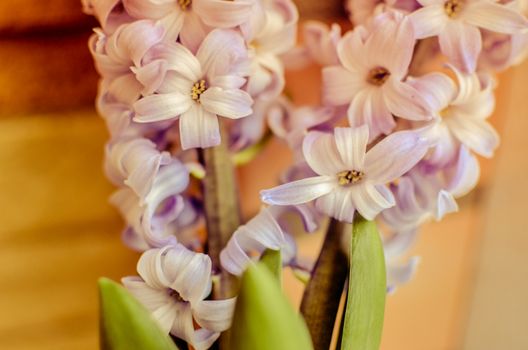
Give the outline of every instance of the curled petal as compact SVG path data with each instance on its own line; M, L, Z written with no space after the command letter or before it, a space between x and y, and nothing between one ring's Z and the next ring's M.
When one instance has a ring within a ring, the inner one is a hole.
M183 114L180 119L180 137L182 149L213 147L221 143L221 139L218 119L216 115L207 111L201 106L197 104L193 104L192 108Z
M453 80L443 73L434 72L425 75L421 77L407 80L412 87L421 93L422 99L426 105L428 110L435 112L440 111L449 105L455 97L457 88Z
M235 119L245 117L251 114L252 110L251 106L253 101L249 94L244 91L236 89L231 89L225 90L218 87L211 87L204 92L200 98L200 101L204 109L211 113L228 118Z
M190 97L178 92L172 92L174 93L158 94L152 95L145 97L134 103L134 110L136 111L136 115L133 120L140 123L144 123L162 121L176 118L190 110L193 102Z
M465 195L475 187L480 177L480 167L477 158L471 154L465 146L461 146L457 162L455 166L448 175L448 184L447 189L456 197L460 197Z
M254 6L255 2L254 0L237 0L233 1L217 0L193 0L192 6L194 10L206 24L212 27L223 28L233 28L247 21L250 15L252 7Z
M427 110L423 95L427 96L430 91L419 91L410 84L406 82L401 82L394 79L391 79L389 83L383 86L383 96L389 110L395 115L402 118L412 120L426 120L431 118L430 111Z
M452 194L449 191L441 190L438 194L436 211L435 216L436 220L441 220L446 214L456 212L458 211L458 205Z
M260 192L262 201L268 204L275 205L296 205L306 203L331 192L337 185L337 176L317 176L296 181L284 184L268 190L264 190Z
M453 115L445 121L449 127L449 129L461 143L462 143L478 154L488 158L492 157L494 150L499 146L499 138L498 134L492 126L486 121L469 116L461 115Z
M197 323L202 327L217 332L222 332L226 330L230 327L233 316L236 301L236 297L223 300L204 300L196 304L192 307L194 317Z
M429 147L429 143L417 133L413 131L400 131L388 136L370 150L367 153L365 161L365 173L369 180L377 184L384 184L390 182L404 174L423 158Z
M322 175L334 176L341 171L350 170L341 158L340 152L337 147L335 138L332 134L313 131L307 134L303 141L303 153L307 163L317 174Z
M221 264L223 268L232 274L239 276L243 273L248 265L252 260L248 254L255 253L259 255L266 249L270 249L277 250L282 248L285 243L284 235L279 225L268 208L265 208L245 225L239 227L235 232L220 255Z

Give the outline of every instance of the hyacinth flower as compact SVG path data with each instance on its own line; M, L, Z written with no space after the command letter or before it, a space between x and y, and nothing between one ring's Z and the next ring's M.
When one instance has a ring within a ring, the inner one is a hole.
M381 134L388 134L395 128L396 124L393 115L410 120L424 120L431 118L423 100L423 94L428 92L421 92L404 81L412 57L415 40L412 25L407 18L396 12L389 12L376 17L370 31L364 27L358 27L344 36L338 46L338 54L341 65L323 68L323 100L326 105L337 106L348 105L348 121L353 127L365 124L369 125L371 141Z
M412 168L425 154L429 147L429 143L417 133L410 131L400 131L387 137L373 147L367 152L369 130L367 126L356 128L335 128L334 135L318 132L309 132L303 142L303 153L309 167L319 175L284 184L275 188L261 191L261 198L266 203L274 205L296 205L316 200L315 205L322 212L341 221L352 222L356 209L365 219L372 220L381 211L394 205L394 197L385 185L398 178Z
M238 33L228 30L215 30L208 35L199 48L196 56L181 44L170 44L165 48L170 56L170 60L166 74L163 81L154 94L143 97L134 104L136 114L134 121L141 123L150 123L179 118L180 138L183 149L199 147L203 148L217 145L221 142L218 120L218 116L235 119L247 116L252 113L252 100L248 93L240 89L245 82L244 70L239 67L244 65L247 53L242 37Z
M158 249L152 249L144 252L139 261L137 268L140 277L123 277L123 284L151 313L163 330L187 341L197 350L207 350L219 336L221 332L229 327L236 298L221 300L203 300L210 294L212 286L211 260L207 255L193 252L178 244ZM195 330L194 322L201 327Z
M418 0L423 7L410 15L417 39L438 36L441 51L457 68L467 73L471 73L475 71L477 60L482 49L482 40L480 28L495 32L507 34L515 34L528 30L528 21L514 8L488 0Z

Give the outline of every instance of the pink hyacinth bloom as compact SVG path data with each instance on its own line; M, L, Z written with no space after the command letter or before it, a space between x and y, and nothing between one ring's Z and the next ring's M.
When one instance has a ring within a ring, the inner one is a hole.
M261 191L261 197L264 202L274 205L296 205L314 200L318 210L341 221L352 222L356 209L365 219L372 220L384 209L392 207L395 203L393 195L388 189L386 184L401 176L414 166L425 154L429 146L428 142L413 131L401 131L390 135L366 152L369 135L369 128L365 125L358 128L336 128L334 135L314 131L309 133L303 143L303 152L309 167L319 175L303 179L281 185L272 189Z
M167 39L174 41L179 37L181 43L194 52L196 51L208 33L214 28L233 28L247 22L253 8L256 2L255 0L237 0L231 1L215 0L122 0L127 11L134 17L139 18L159 19L167 29Z
M413 11L419 7L419 3L415 0L346 0L345 6L349 14L350 21L355 25L365 25L372 17L390 9L402 11L406 13Z
M427 89L433 92L428 102L430 107L435 113L434 126L428 130L427 136L437 143L427 158L429 163L439 166L446 165L456 157L460 144L463 144L475 153L488 158L492 156L499 143L499 135L486 120L491 114L495 105L495 101L493 93L493 82L490 76L485 74L464 74L453 68L458 80L458 86L446 75L439 73L432 73L412 83L418 89Z
M220 139L218 116L234 119L245 117L252 113L252 99L247 92L240 89L246 83L247 67L247 53L243 39L237 32L230 30L214 30L206 38L198 50L196 56L183 46L179 44L170 44L165 47L167 59L167 70L161 85L156 89L155 93L142 98L133 105L136 113L134 121L141 123L148 123L179 118L180 136L182 148L186 149L199 147L203 148L219 145Z
M93 15L97 18L105 32L109 34L115 31L121 24L133 21L134 20L123 8L121 0L81 0L83 7L83 11L88 14Z
M412 26L408 19L402 15L394 12L390 12L377 17L372 25L372 32L368 33L364 27L359 27L344 36L338 47L338 54L341 66L326 67L323 71L323 100L325 104L334 106L349 105L348 112L348 119L351 126L359 126L365 124L369 126L371 140L382 134L389 134L396 125L393 115L410 120L424 120L429 118L429 111L424 107L422 93L404 81L412 56L415 42Z
M438 36L441 52L458 68L467 73L475 72L477 60L482 48L481 28L500 33L512 34L524 31L528 28L528 21L516 9L488 0L418 0L424 7L409 15L414 27L417 39Z
M125 277L122 281L125 287L150 311L162 330L186 341L197 350L204 350L209 348L219 336L221 332L229 328L232 318L236 298L221 300L203 300L210 294L212 286L212 265L211 260L207 255L190 251L180 244L159 249L152 249L144 252L138 263L137 269L140 277ZM195 321L201 328L195 329Z

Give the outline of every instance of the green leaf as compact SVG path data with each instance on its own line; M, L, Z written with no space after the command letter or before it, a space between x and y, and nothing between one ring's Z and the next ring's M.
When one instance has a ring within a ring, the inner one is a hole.
M282 284L282 259L280 250L275 250L267 249L263 254L261 258L260 263L267 267L279 282L280 287Z
M267 267L260 263L248 268L242 279L240 292L237 301L231 335L231 343L230 350L308 350L313 349L308 331L302 319L296 312L282 293L276 279Z
M147 310L124 288L118 284L106 278L102 278L98 281L100 297L100 317L101 349L106 350L178 350L169 336L160 329Z
M383 326L386 291L386 276L383 246L375 223L361 218L354 221L350 251L351 266L350 270L348 294L342 338L341 350L378 350L380 345Z

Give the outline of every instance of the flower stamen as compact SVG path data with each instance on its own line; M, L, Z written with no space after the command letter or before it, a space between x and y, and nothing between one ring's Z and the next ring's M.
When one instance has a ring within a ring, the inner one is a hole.
M205 92L207 90L207 86L205 80L202 79L194 84L191 91L191 98L194 100L199 102L201 94Z
M462 1L458 0L447 0L444 4L444 10L448 17L453 18L457 16L460 12L462 8Z
M365 174L361 171L355 170L344 170L346 171L342 171L337 174L338 180L339 185L344 186L351 184L354 184L362 180Z
M386 68L382 67L376 67L369 71L367 78L367 82L373 85L379 86L383 85L390 76L390 73Z
M178 3L181 9L184 11L188 9L192 3L192 0L178 0Z

